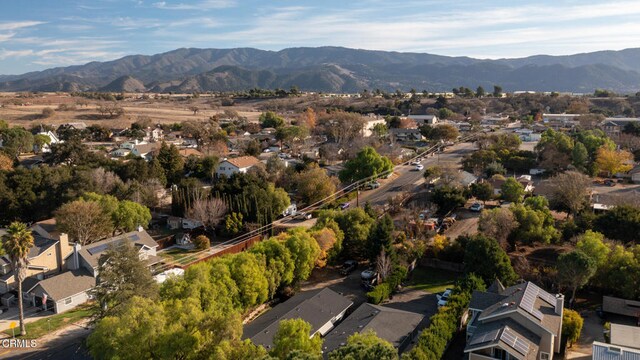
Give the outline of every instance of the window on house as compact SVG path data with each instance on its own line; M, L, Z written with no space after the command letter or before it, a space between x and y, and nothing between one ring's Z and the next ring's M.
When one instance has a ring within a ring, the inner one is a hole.
M621 348L615 347L610 347L609 346L608 351L613 353L620 354L621 352Z
M543 360L549 360L550 358L550 354L545 352L541 352L540 359Z
M72 299L73 298L69 297L65 299L64 300L64 304L67 305L71 304L72 303Z

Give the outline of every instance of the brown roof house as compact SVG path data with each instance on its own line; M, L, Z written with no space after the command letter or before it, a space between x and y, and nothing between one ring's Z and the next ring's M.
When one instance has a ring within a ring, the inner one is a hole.
M140 228L136 231L126 233L107 239L83 246L75 243L72 251L65 260L66 271L59 274L41 279L31 277L26 279L23 284L23 298L32 306L41 306L46 310L51 310L55 313L62 313L88 301L92 298L90 291L97 283L99 259L107 250L124 242L129 242L138 249L140 260L146 261L150 267L160 262L161 258L156 255L156 250L158 245L144 229Z
M551 360L560 350L564 298L562 294L550 294L531 282L524 282L505 289L497 280L486 292L474 291L469 307L469 314L470 320L467 326L467 340L464 352L469 355L468 360L485 359Z
M236 173L245 173L254 166L260 163L260 160L252 156L240 156L242 157L230 158L226 159L220 162L216 171L216 175L219 176L223 175L229 177Z

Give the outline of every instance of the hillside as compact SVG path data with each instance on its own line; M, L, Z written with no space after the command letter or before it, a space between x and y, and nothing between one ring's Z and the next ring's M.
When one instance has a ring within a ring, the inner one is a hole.
M621 92L635 92L640 90L640 49L628 49L620 51L604 51L566 56L551 56L543 55L517 59L482 60L465 57L452 57L428 54L377 51L331 47L314 48L292 48L279 51L267 51L249 48L221 49L179 49L156 55L133 55L106 62L93 62L83 65L55 68L18 75L4 75L0 77L0 91L71 91L84 90L117 92L124 91L177 91L181 92L242 90L255 87L266 88L287 88L294 85L303 90L334 92L352 92L378 88L389 91L414 88L418 90L443 91L459 86L491 88L496 83L508 91L522 90L591 92L598 87Z

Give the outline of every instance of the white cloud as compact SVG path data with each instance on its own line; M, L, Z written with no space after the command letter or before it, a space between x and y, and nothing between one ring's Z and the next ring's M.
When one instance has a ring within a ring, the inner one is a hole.
M204 0L191 4L179 2L167 1L162 1L153 3L152 6L160 9L173 10L198 10L219 9L228 8L236 6L236 1L232 0Z
M36 26L42 24L44 24L44 22L38 21L17 21L13 22L0 22L0 30L15 30L28 27Z

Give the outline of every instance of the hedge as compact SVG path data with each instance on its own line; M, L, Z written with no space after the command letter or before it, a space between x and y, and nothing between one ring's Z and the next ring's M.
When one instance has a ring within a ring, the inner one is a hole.
M416 345L411 352L404 354L403 359L420 360L426 359L433 360L441 359L449 343L456 333L461 318L469 304L471 298L471 294L475 289L484 290L484 286L478 278L472 275L455 286L446 306L441 307L435 315L431 317L429 327L422 332L418 340Z
M384 282L374 287L374 289L366 294L369 302L373 304L378 304L389 297L392 292L392 288L388 283Z

